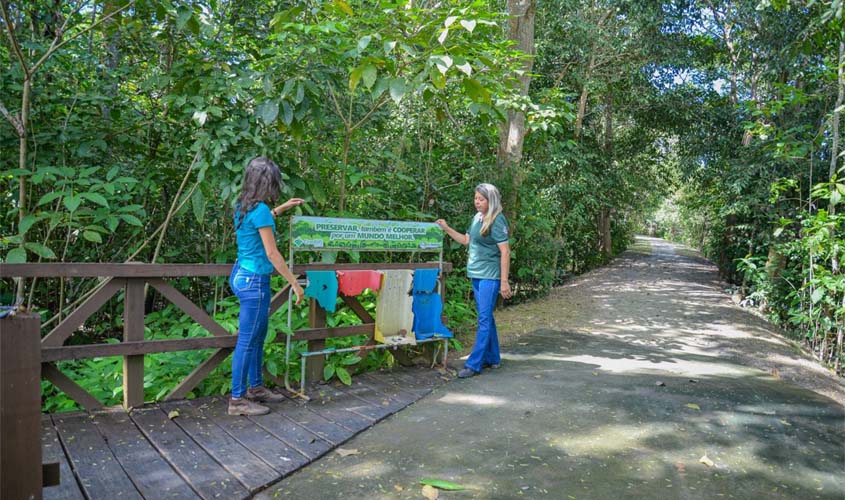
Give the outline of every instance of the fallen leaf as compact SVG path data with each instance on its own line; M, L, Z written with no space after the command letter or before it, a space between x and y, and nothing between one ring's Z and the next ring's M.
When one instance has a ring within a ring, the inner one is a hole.
M698 404L693 403L689 403L685 405L687 406L686 407L700 411L701 409Z
M699 462L709 467L713 467L715 464L705 453L699 460Z
M341 456L344 457L352 455L356 455L360 452L356 449L351 449L339 448L335 451Z
M666 386L665 382L661 381L657 381L655 386L664 387Z
M453 491L458 491L466 489L462 486L449 481L437 479L420 479L420 484L432 486L432 487L444 490Z
M404 490L404 488L400 485L397 484L393 485L394 489L398 492L400 492Z
M780 421L783 425L787 426L791 426L792 424L791 425L788 421L781 419Z
M422 494L426 499L431 500L437 500L439 497L439 491L433 487L429 485L425 485L422 489Z
M173 419L180 416L180 414L178 410L173 410L168 413L168 418L172 420Z
M543 378L542 377L541 375L536 375L532 378L539 379Z

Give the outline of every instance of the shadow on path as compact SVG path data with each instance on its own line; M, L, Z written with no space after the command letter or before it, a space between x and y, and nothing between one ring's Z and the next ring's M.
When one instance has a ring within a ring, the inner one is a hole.
M348 456L330 454L258 495L263 498L421 498L421 478L445 479L465 486L463 491L440 493L440 498L534 498L579 499L637 498L840 499L845 496L845 408L831 398L799 387L754 367L753 358L782 357L783 366L806 372L805 361L787 342L772 334L765 322L734 307L720 291L714 270L706 261L676 256L671 245L652 239L652 255L626 254L610 266L587 275L523 310L529 332L514 340L505 351L502 368L474 378L452 382L344 445L359 452ZM843 387L831 378L828 391L835 397ZM519 314L517 306L501 315ZM812 376L826 377L823 369Z

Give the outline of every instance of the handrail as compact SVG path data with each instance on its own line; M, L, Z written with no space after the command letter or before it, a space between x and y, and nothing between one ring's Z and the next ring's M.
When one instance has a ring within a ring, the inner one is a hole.
M144 404L143 363L145 354L190 350L215 349L214 353L196 368L167 395L165 399L183 398L229 355L237 341L237 335L231 335L202 309L162 278L229 276L233 264L156 264L134 263L32 263L28 264L0 264L0 278L73 278L100 277L107 278L107 284L68 314L63 321L40 341L41 375L83 406L90 409L101 407L102 403L60 371L54 363L58 361L121 355L124 359L124 408L136 407ZM179 338L147 340L143 337L145 285L149 285L211 333L208 337ZM122 342L109 344L63 345L91 315L120 291L124 290L124 333ZM310 304L309 327L295 331L291 337L292 341L307 340L309 351L321 349L326 339L355 335L374 335L374 320L355 297L341 297L363 323L359 325L330 328L325 326L323 317L312 299ZM440 262L418 262L414 263L387 263L307 264L292 266L293 274L300 276L311 270L356 270L427 269L440 267ZM287 301L288 286L271 299L271 314ZM322 359L312 361L316 373L322 373ZM453 270L451 263L443 263L443 273ZM286 342L285 335L275 341Z
M209 277L228 276L231 271L232 264L157 264L135 263L36 263L12 264L2 263L0 267L0 278L47 278L90 277L139 278ZM421 262L417 263L354 263L332 264L320 263L295 265L291 267L293 274L300 275L307 271L320 270L379 270L421 268L438 268L438 262ZM444 273L452 270L451 263L444 263Z

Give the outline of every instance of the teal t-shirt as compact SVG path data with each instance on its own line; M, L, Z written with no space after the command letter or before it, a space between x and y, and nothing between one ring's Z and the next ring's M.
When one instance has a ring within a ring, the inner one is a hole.
M236 209L234 220L236 228L236 236L238 251L238 261L241 267L258 274L270 274L275 270L267 255L259 231L260 227L271 227L275 236L275 222L268 206L260 201L255 207L244 215ZM238 227L238 221L243 217L243 221Z
M467 268L467 276L471 278L484 279L501 279L501 252L498 245L508 241L508 223L506 217L501 212L494 221L487 236L481 236L482 218L480 212L473 218L467 233L469 237L469 254Z

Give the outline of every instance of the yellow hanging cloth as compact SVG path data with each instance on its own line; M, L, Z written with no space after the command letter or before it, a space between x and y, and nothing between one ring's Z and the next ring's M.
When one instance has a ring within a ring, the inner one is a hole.
M376 341L391 345L417 344L413 331L413 298L411 294L413 279L413 273L409 270L384 270L381 287L377 297L375 331L374 337Z

